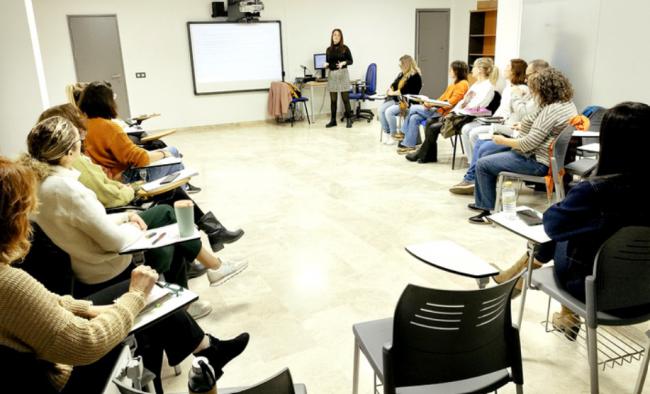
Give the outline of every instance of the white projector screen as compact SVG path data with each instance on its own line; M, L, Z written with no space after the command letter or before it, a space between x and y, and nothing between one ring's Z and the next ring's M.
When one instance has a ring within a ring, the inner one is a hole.
M281 32L281 26L279 21L266 21L253 23L197 22L188 22L188 29L195 95L219 93L264 90L268 90L272 81L282 80L284 72L283 67Z

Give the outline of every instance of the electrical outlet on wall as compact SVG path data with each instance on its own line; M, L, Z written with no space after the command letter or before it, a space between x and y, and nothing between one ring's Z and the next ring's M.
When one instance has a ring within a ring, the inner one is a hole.
M136 72L135 74L136 78L146 78L146 73L144 72Z

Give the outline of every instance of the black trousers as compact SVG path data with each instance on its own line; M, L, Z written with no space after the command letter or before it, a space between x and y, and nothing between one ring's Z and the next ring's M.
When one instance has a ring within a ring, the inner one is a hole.
M350 117L352 113L351 108L349 96L349 92L340 92L342 100L344 105L345 111L345 116ZM336 120L337 106L337 102L338 92L330 92L331 110L331 119Z
M184 310L179 310L135 334L138 346L135 355L142 356L144 366L156 375L154 383L157 393L163 393L162 385L160 377L164 351L167 355L170 365L177 365L192 353L202 341L205 334L192 317ZM63 394L76 393L102 393L123 346L119 345L97 361L89 365L74 367L72 374L64 389ZM86 298L96 305L105 305L112 304L115 299L128 291L129 281L123 281L100 291Z
M425 139L420 148L418 152L417 157L421 162L437 162L437 141L442 125L438 118L428 120L425 126Z

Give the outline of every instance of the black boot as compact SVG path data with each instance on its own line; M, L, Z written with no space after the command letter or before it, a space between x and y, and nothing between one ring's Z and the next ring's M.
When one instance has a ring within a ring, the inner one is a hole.
M346 113L346 128L351 128L352 126L352 118L350 113Z
M332 115L330 122L326 124L325 128L329 128L337 126L336 117L336 115L334 115L333 117Z
M227 230L216 218L212 212L208 212L204 216L200 218L197 224L198 228L207 234L213 251L216 252L224 248L224 243L232 243L240 239L244 235L244 231L240 229L233 231Z

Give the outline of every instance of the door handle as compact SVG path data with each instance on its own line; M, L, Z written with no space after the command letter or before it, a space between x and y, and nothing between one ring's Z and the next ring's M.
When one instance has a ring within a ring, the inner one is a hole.
M118 79L122 77L122 75L120 74L115 74L110 77L113 79Z

